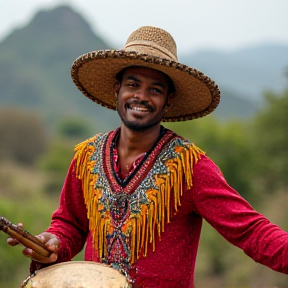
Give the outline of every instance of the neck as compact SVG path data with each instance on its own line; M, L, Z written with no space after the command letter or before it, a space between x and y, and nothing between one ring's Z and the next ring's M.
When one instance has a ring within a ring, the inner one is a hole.
M136 153L144 153L150 150L153 146L159 137L160 133L161 125L156 125L145 130L139 131L135 131L128 128L122 123L121 124L121 128L119 138L117 145L118 149L131 153L135 152Z

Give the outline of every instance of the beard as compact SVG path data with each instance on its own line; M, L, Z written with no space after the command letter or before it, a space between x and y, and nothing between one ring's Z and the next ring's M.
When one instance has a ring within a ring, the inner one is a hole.
M162 112L163 113L159 113L145 122L141 122L141 118L132 121L126 120L124 112L122 116L122 114L118 108L117 110L118 114L124 125L128 128L134 131L143 131L148 129L159 124L161 121L163 117L164 113L164 106ZM152 115L155 110L151 107L145 103L143 103L139 102L139 104L143 105L143 107L147 108L150 112ZM135 101L132 103L136 103ZM126 109L128 109L127 106Z
M134 131L143 131L148 129L159 124L161 121L163 116L155 118L150 121L144 122L146 123L141 123L141 122L136 120L134 121L129 121L122 117L120 113L118 112L119 115L124 125L128 128Z

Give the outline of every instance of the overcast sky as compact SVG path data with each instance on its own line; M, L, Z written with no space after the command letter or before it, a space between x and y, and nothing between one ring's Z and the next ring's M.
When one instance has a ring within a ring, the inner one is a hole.
M205 48L222 49L235 49L243 47L272 42L288 45L288 0L147 0L143 1L131 0L46 0L0 0L0 41L14 29L19 28L28 23L39 9L49 9L58 5L70 3L73 8L84 16L91 25L93 30L117 45L121 48L132 31L144 25L150 25L163 28L172 34L178 46L178 51L182 52Z

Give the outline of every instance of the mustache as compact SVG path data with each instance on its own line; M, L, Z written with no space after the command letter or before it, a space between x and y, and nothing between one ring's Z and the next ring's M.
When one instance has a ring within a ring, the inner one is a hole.
M147 101L140 101L137 99L130 99L132 100L128 100L126 104L126 105L135 104L143 107L144 108L148 109L149 112L153 112L156 110L148 104Z

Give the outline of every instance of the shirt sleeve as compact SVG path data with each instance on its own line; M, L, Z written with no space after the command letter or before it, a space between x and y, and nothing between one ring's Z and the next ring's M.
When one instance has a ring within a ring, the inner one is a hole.
M274 270L288 274L288 233L273 224L261 214L254 210L249 203L245 200L232 188L227 183L218 167L207 156L202 156L200 160L194 165L192 194L194 207L196 211L222 235L226 239L234 245L242 249L249 256L257 262L269 267Z
M52 264L73 260L71 259L81 251L86 241L89 229L89 222L87 216L87 209L84 200L81 181L77 178L74 170L75 164L75 160L73 160L70 165L61 193L59 205L58 209L52 214L52 218L50 226L46 231L54 234L60 239L60 247L57 261ZM33 260L30 267L30 272L33 273L35 269L40 269L47 266L47 265L36 263Z

